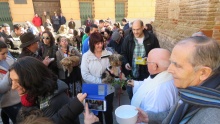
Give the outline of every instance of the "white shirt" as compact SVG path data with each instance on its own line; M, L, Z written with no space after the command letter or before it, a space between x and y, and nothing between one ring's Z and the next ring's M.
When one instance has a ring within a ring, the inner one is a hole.
M174 85L173 80L169 80L161 84L147 93L142 100L140 106L140 108L146 112L147 111L151 111L156 113L161 112L168 111L175 103L178 99L178 90ZM146 80L142 81L135 81L134 83L133 94L135 94L139 88L140 87L145 83L154 83L152 82L146 82ZM158 75L155 77L154 77L155 79ZM163 81L163 79L160 80ZM154 80L153 78L152 81Z

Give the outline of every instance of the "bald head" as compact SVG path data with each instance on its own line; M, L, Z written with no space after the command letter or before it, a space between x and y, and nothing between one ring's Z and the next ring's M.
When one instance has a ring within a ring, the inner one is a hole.
M135 20L132 25L132 31L135 38L143 38L144 36L144 31L143 33L144 28L143 21L139 20Z
M154 74L159 73L163 71L167 70L168 67L170 63L169 58L170 60L170 56L171 54L169 50L161 48L154 48L156 49L152 49L148 54L148 59L146 60L150 63L151 62L155 62L151 64L148 64L148 70L150 74Z
M131 25L137 25L141 27L145 26L144 25L142 20L137 20L133 21L133 24Z

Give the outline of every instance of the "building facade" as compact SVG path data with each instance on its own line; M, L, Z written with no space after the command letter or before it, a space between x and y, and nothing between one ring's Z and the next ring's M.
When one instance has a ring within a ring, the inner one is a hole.
M3 18L6 18L4 14L7 11L7 18L11 18L11 23L22 23L26 21L31 21L35 13L42 17L43 11L45 11L52 16L54 12L58 13L62 12L68 21L73 18L76 23L76 27L80 27L89 16L92 19L104 19L111 18L112 22L119 21L123 18L127 18L128 21L132 21L136 19L140 19L144 21L144 23L148 23L154 21L155 9L155 0L138 0L140 1L134 0L0 0L0 6L7 6L7 9L4 9L4 13L2 12L0 15L0 23L4 22ZM10 19L7 21L10 22Z

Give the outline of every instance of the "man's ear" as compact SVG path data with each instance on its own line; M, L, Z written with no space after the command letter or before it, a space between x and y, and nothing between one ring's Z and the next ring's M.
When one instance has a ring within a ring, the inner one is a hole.
M145 29L143 25L142 28L143 31Z
M201 81L203 81L207 79L207 78L211 76L212 72L212 69L209 67L202 67L200 70L200 77L199 77Z
M153 63L155 64L152 64L154 72L156 69L157 71L158 66L157 63Z

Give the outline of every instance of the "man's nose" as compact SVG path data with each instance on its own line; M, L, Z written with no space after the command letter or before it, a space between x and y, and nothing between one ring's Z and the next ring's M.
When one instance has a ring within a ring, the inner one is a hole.
M168 68L167 71L170 73L174 72L173 71L173 64L171 63Z

